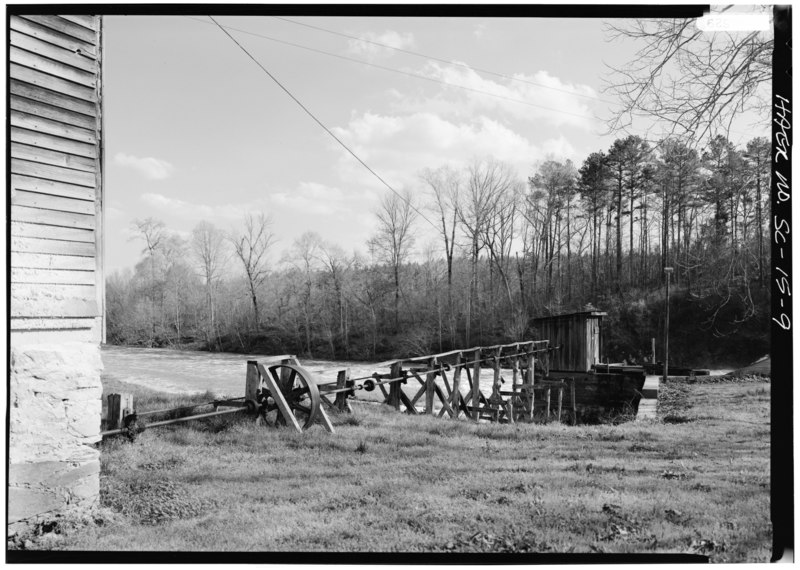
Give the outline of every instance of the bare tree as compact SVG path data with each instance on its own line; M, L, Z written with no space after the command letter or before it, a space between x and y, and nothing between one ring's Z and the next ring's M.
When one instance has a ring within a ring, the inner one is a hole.
M412 200L411 192L406 190L399 194L392 192L384 195L376 214L379 221L379 226L376 234L370 241L380 259L389 265L393 273L394 281L394 325L395 333L399 332L400 271L403 263L409 255L414 242L414 236L410 230L417 216Z
M156 334L156 293L157 285L155 271L156 253L162 245L167 236L167 233L163 222L151 217L143 219L135 219L133 224L140 235L138 237L145 240L146 246L142 252L147 254L149 258L150 274L149 294L151 303L151 313L150 318L151 322L150 339L150 344L153 344Z
M461 181L457 172L448 167L441 167L436 170L425 169L420 173L420 177L427 185L433 200L431 207L436 213L440 223L439 232L444 245L447 274L447 299L448 325L451 343L455 343L456 322L453 301L453 261L454 257L456 229L458 224L458 203Z
M314 278L314 272L318 269L319 255L322 244L322 238L315 232L305 232L299 238L295 240L289 252L283 258L301 274L303 282L303 286L300 292L300 298L302 306L306 349L308 356L312 357L312 344L313 328L312 310Z
M478 260L485 241L484 236L493 214L493 205L498 198L517 186L518 181L512 168L505 163L490 158L483 160L475 160L468 168L464 192L458 203L457 213L465 234L470 244L471 268L470 293L468 298L466 324L466 344L471 343L472 325L477 306L478 272Z
M771 56L774 42L771 32L724 32L708 33L700 30L692 19L627 20L624 24L609 24L606 31L612 40L629 39L641 46L631 61L625 67L611 67L612 73L606 80L606 90L619 97L620 105L609 121L610 131L616 131L630 126L635 116L641 115L666 121L671 126L673 134L688 135L698 143L709 133L728 132L733 118L738 114L751 109L765 114L768 108L757 95L760 87L768 85L772 74Z
M217 328L216 309L216 290L226 258L224 247L225 240L224 234L211 223L207 221L202 221L192 230L191 247L200 267L201 275L205 281L207 318L209 319L209 326L206 332L208 342L214 341L219 345L219 337Z
M244 228L238 233L231 233L229 239L233 245L236 256L242 261L247 279L253 309L255 329L259 330L260 320L258 300L258 290L266 279L268 273L267 268L267 254L274 241L274 234L270 231L271 221L267 215L260 213L256 216L251 213L246 213L244 220Z
M354 260L347 257L343 249L334 243L324 242L318 248L317 257L325 269L333 286L336 309L336 318L338 322L338 335L344 345L345 353L349 353L348 342L347 303L345 296L345 274L352 265ZM335 359L335 347L331 339L331 350Z

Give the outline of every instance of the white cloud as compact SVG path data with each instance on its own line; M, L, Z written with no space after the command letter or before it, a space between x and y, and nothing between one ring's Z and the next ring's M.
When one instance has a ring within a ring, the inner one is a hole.
M368 32L359 36L363 41L353 39L349 40L347 49L348 53L366 58L372 60L382 57L389 57L395 51L377 44L381 44L399 49L407 49L414 46L414 37L412 33L402 33L390 30L388 30L380 34L373 32Z
M480 22L482 23L475 24L473 28L473 34L476 38L480 40L486 35L487 25L485 22Z
M492 156L515 167L522 178L530 174L534 164L550 155L562 158L577 158L571 144L562 136L536 144L499 121L480 115L464 122L451 121L433 113L419 112L403 116L388 116L369 113L354 118L346 127L334 129L335 133L384 179L396 189L404 186L415 187L419 185L417 174L421 169L446 164L456 167L464 166L476 158ZM343 153L340 162L340 174L345 181L384 190L382 185L348 154Z
M505 117L539 123L543 121L555 126L569 125L589 131L597 124L591 109L591 99L598 96L597 92L588 85L567 83L543 70L531 75L520 73L509 74L509 78L487 78L465 65L446 65L430 61L422 68L414 72L448 84L442 86L436 96L420 98L398 97L391 93L395 100L395 109L407 111L425 110L450 116L467 117L480 113L499 113Z
M174 169L173 165L166 161L151 157L146 157L142 158L120 152L115 155L113 160L114 164L126 167L130 167L140 172L147 178L155 180L160 180L168 178L172 173Z

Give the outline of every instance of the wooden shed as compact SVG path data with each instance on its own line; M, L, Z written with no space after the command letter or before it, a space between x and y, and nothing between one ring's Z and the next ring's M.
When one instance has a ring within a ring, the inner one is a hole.
M103 176L102 167L102 21L100 16L31 14L36 8L9 5L9 52L8 104L10 171L10 362L8 527L52 513L95 503L99 492L99 454L91 445L99 441L101 382L100 342L103 338L104 279L102 266Z
M540 339L549 339L551 347L561 347L550 354L550 371L589 372L593 364L601 362L603 337L602 324L602 319L607 313L594 310L538 318L533 320L533 326Z

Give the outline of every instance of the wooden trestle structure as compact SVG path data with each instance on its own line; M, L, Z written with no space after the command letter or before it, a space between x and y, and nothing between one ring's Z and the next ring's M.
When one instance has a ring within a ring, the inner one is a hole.
M335 382L321 383L291 355L276 357L261 362L248 360L244 397L218 400L166 410L136 411L130 394L110 394L103 436L126 434L130 437L147 428L241 412L253 415L268 425L285 426L300 432L318 423L333 434L334 428L322 404L338 412L353 412L349 401L360 389L369 392L379 388L385 398L384 403L413 415L424 414L457 419L462 415L468 419L508 423L541 421L548 422L552 414L561 422L563 408L570 409L571 423L576 422L575 389L574 379L549 380L549 342L545 340L474 348L387 362L388 372L350 379L348 370L339 371ZM143 419L199 409L204 406L214 406L212 410L144 423ZM482 373L492 373L491 393L485 395L480 384ZM420 385L413 395L406 394L403 388L411 379ZM504 389L505 375L511 378L510 389ZM557 396L557 408L553 410L552 392ZM424 407L418 411L417 404L424 396ZM564 393L568 388L570 400L564 403Z
M384 403L412 415L423 414L460 418L462 414L468 419L511 423L519 421L531 422L538 417L547 422L553 411L559 421L565 408L571 411L571 421L575 421L574 380L553 381L548 379L551 348L547 340L473 348L393 361L384 364L390 371L357 378L349 378L348 370L340 371L336 383L318 385L323 402L340 411L350 410L346 397L361 389L371 391L378 387L384 396ZM491 393L485 395L480 385L482 373L492 373ZM410 380L419 384L414 394L410 395L402 388ZM557 410L553 410L551 394L556 394ZM424 396L424 406L421 413L417 408L417 404ZM510 386L504 389L505 375L511 378ZM564 393L569 390L569 402L564 402ZM332 402L326 397L335 394L337 398Z

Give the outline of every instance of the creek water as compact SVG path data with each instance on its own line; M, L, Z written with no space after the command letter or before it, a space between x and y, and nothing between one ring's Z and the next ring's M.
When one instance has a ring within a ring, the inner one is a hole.
M247 360L269 360L275 355L226 353L131 347L104 345L101 352L104 368L103 377L135 384L158 391L177 394L190 394L212 392L218 397L241 397L244 393ZM388 363L321 360L299 358L300 363L312 373L319 384L336 381L338 371L349 367L351 378L367 377L375 372L389 373ZM481 391L488 397L492 389L492 374L490 370L482 370L480 382ZM356 393L357 398L382 401L382 393L378 388L371 392L361 390ZM421 385L410 377L403 391L412 398ZM503 377L507 379L503 389L510 390L511 370L503 371ZM459 391L466 394L468 390L466 377L463 373ZM437 378L437 383L443 387L443 379ZM424 397L417 403L424 404ZM452 382L452 374L447 376Z

